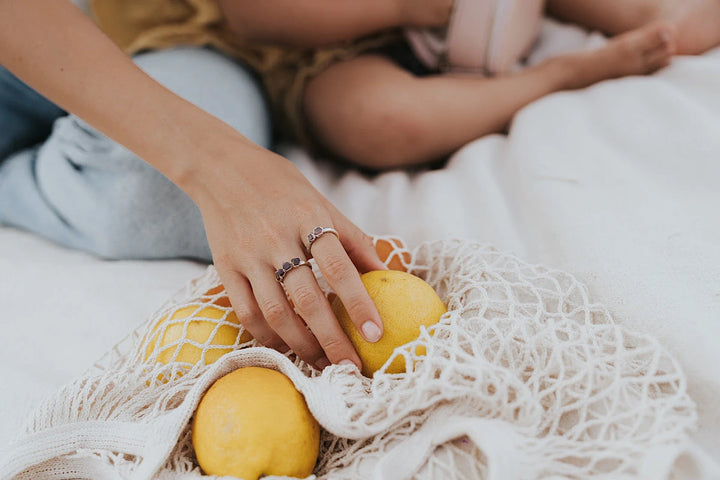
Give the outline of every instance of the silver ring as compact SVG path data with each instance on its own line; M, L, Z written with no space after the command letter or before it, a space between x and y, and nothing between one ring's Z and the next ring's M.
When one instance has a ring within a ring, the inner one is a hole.
M307 266L312 268L309 262L305 261L298 257L295 257L290 260L283 263L275 272L275 276L277 281L282 284L287 273L291 270L297 267L303 266Z
M340 240L339 233L333 228L317 226L313 230L310 234L307 235L308 245L308 252L310 252L313 243L325 233L332 233Z

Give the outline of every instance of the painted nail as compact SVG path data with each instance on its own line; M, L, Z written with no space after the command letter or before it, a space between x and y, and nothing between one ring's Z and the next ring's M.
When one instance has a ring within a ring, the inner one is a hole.
M346 366L351 366L356 367L356 364L350 360L349 359L345 359L338 362L339 365Z
M372 321L368 321L363 324L361 328L363 335L367 341L374 343L378 341L382 337L382 333L379 327Z
M329 360L325 357L323 357L316 361L316 367L320 370L322 370L327 367L331 364Z

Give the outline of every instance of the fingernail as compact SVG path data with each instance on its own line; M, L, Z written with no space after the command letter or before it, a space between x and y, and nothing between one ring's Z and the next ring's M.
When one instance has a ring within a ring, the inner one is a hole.
M322 370L332 364L330 362L327 357L323 357L316 361L316 367L320 370Z
M357 365L355 363L348 359L345 359L338 362L338 364L344 366L350 366L357 367Z
M363 335L367 341L372 342L377 342L382 336L382 332L378 326L372 321L368 321L363 324L361 328Z

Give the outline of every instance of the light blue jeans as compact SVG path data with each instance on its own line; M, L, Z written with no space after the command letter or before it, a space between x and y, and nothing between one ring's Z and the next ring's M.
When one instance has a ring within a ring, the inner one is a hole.
M90 252L105 258L130 259L192 258L209 261L211 256L200 212L189 197L152 166L73 115L69 115L24 84L5 69L0 66L0 223L33 232L65 246ZM189 47L149 52L135 57L136 63L151 76L171 90L229 124L256 143L267 148L271 141L270 116L261 90L254 76L238 63L211 49Z

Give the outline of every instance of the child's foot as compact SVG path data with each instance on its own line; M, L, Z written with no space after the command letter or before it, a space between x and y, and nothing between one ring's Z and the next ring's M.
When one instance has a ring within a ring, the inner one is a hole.
M643 75L652 73L668 65L672 56L675 52L675 28L667 22L656 22L649 25L614 37L602 48L592 51L566 55L557 59L559 61L566 61L574 73L565 87L569 89L583 88L603 80L633 75Z
M662 0L658 17L671 22L676 25L678 30L677 43L677 54L699 54L720 45L720 0Z

